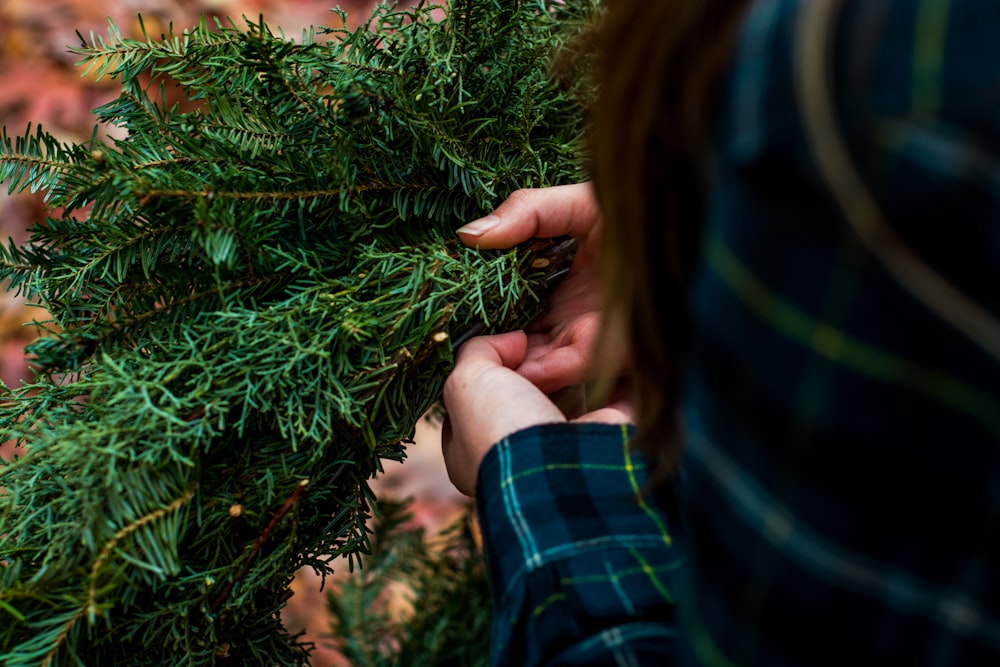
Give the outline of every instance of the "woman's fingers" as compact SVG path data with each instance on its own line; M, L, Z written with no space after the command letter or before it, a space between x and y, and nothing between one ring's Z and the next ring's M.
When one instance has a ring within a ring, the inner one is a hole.
M475 480L480 462L492 445L516 431L539 424L565 421L563 414L536 386L512 369L523 361L528 342L522 331L504 334L473 338L460 348L454 369L445 383L443 399L448 416L448 424L442 435L443 452L450 479L459 490L470 495L474 494Z
M457 230L460 239L468 246L486 249L497 249L508 248L532 238L550 238L560 236L586 237L598 221L598 210L590 182L543 188L518 190L512 194L491 214L467 224Z

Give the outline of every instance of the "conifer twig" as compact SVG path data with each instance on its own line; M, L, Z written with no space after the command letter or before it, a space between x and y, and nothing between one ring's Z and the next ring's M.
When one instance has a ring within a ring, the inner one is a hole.
M218 609L229 595L232 589L246 574L255 558L283 518L298 502L301 495L309 484L309 479L302 479L296 486L290 494L272 516L268 523L255 540L248 555L243 559L243 563L221 591L217 595L212 602L210 607L213 611Z
M105 543L91 567L88 587L86 612L92 618L100 614L97 604L97 581L103 567L110 558L113 551L122 540L135 531L167 514L177 510L184 506L195 495L195 489L191 488L168 505L143 516L118 530L112 538Z

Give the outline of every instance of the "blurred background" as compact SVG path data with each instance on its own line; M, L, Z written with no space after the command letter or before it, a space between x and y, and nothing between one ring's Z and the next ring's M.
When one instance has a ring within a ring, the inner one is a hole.
M13 136L23 135L28 123L42 126L64 141L80 142L92 136L95 120L90 110L116 97L115 81L84 78L70 47L81 43L77 31L89 38L90 33L107 35L109 18L126 37L140 37L140 13L148 32L155 36L167 31L171 23L178 32L197 23L200 16L231 17L241 26L240 17L263 18L274 29L281 28L288 37L296 40L308 26L339 26L340 19L329 10L337 4L347 13L350 28L365 22L374 3L370 0L143 0L0 0L0 124ZM387 471L374 485L377 494L397 499L413 498L413 522L434 532L459 516L466 501L451 486L441 463L439 432L431 421L422 421L417 428L416 443L410 447L405 465L386 461ZM312 666L323 667L346 665L331 645L325 603L319 580L310 572L301 572L292 586L294 594L284 614L285 625L293 633L305 629L305 640L315 642ZM24 323L45 318L43 313L4 289L0 290L0 379L10 387L29 375L23 348L36 336L34 329ZM0 241L25 239L28 226L46 217L41 197L25 193L8 194L6 184L0 190ZM348 576L345 567L325 587L335 590L337 577ZM0 456L10 456L10 447L0 444Z

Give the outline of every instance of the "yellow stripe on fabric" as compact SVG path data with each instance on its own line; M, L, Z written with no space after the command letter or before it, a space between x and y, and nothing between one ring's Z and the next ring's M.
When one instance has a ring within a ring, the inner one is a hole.
M623 472L625 469L623 465L575 463L554 463L530 468L505 476L500 483L500 492L492 496L486 504L486 508L491 508L498 502L503 501L503 494L507 488L523 478L553 470L596 470L612 472Z
M677 561L666 564L657 566L644 565L642 562L637 566L614 571L614 576L607 574L601 574L587 575L572 577L564 577L560 579L560 584L566 586L572 586L584 584L588 584L611 583L614 578L621 579L627 578L641 574L649 575L650 571L657 575L668 572L682 566L682 561Z
M942 95L941 88L942 72L948 21L949 0L922 0L917 10L912 58L911 110L915 115L928 116L938 112Z
M639 564L642 570L656 591L667 601L673 603L674 599L669 591L660 580L656 568L649 564L648 562L638 550L630 547L629 551Z
M903 387L948 406L977 420L994 432L1000 432L1000 399L954 377L911 361L880 348L864 343L825 323L817 320L770 291L719 239L711 239L707 249L707 262L729 289L759 317L789 338L844 367L869 378Z
M829 399L831 366L830 360L837 357L844 343L842 331L831 324L818 324L812 339L812 345L824 350L824 354L811 357L805 365L794 393L794 405L798 417L790 423L789 442L803 444L809 441L808 434L803 429L810 428ZM823 322L840 323L846 318L859 291L861 267L866 258L864 251L851 234L842 238L819 312Z
M555 603L564 601L568 598L565 593L558 592L552 594L544 601L532 610L532 617L539 617L548 607Z
M638 483L635 473L636 467L633 462L629 439L629 430L628 425L622 423L621 430L625 467L634 496L641 510L648 516L662 536L664 543L668 546L672 544L672 540L659 514L649 507L645 500L645 495Z
M628 469L622 465L600 464L574 463L555 463L529 468L517 473L513 474L502 483L505 487L522 478L552 470L601 470L615 472L621 472Z

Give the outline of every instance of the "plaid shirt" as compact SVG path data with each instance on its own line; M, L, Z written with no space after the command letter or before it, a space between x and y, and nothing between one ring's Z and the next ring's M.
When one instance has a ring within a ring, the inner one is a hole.
M638 501L644 473L616 427L562 425L528 429L498 444L481 466L479 505L496 596L495 664L526 665L1000 665L1000 341L988 328L973 332L928 291L943 278L992 324L1000 318L1000 4L997 0L845 0L831 25L835 124L858 175L890 226L875 240L919 257L917 269L905 276L856 232L821 168L795 92L801 12L822 0L757 0L746 19L717 123L714 181L701 262L690 292L696 339L682 411L687 446L675 487L679 523L656 498Z
M477 490L477 510L482 524L495 606L493 621L493 664L513 666L631 664L626 656L640 655L659 666L672 651L675 622L674 606L667 579L681 561L666 526L665 507L642 492L647 480L645 465L629 450L629 428L599 424L551 424L521 431L493 446L480 466Z

